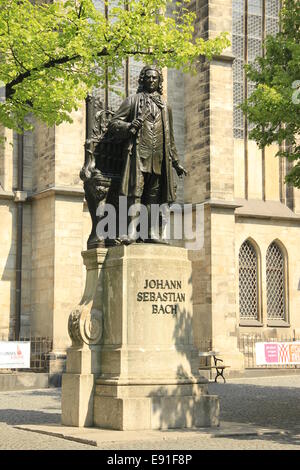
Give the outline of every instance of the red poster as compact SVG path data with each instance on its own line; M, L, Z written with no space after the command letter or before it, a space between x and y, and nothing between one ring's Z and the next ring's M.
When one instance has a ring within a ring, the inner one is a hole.
M277 343L271 344L273 343L266 343L264 346L265 351L265 355L266 363L274 363L278 362L278 345Z

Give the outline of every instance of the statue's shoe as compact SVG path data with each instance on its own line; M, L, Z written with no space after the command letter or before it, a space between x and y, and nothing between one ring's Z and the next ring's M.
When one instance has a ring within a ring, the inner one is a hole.
M153 238L147 238L149 239L144 239L143 242L146 243L159 244L168 245L168 244L165 240L161 239Z
M120 244L129 245L135 243L136 243L139 241L133 238L128 237L130 236L123 236L118 239L120 243Z

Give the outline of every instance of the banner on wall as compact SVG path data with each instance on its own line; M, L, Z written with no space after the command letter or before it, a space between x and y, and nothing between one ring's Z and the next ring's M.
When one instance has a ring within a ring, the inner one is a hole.
M300 364L300 341L296 342L260 342L255 344L256 350L256 365L269 365Z
M17 342L9 341L0 341L0 368L30 368L30 341L26 341L22 342L22 341Z

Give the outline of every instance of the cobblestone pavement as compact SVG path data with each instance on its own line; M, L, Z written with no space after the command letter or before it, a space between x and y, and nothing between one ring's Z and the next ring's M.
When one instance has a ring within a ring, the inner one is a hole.
M190 439L187 434L183 438L164 441L160 440L149 442L135 441L119 443L107 443L100 448L104 450L142 450L146 449L161 450L272 450L300 450L300 379L300 375L262 378L242 379L230 379L227 384L209 384L209 393L219 395L221 402L221 420L238 423L244 423L282 430L289 433L284 435L240 436L234 437L212 438L202 437ZM36 390L9 392L0 392L0 449L65 450L100 450L93 446L46 435L15 429L13 425L32 424L60 423L60 389L54 389Z

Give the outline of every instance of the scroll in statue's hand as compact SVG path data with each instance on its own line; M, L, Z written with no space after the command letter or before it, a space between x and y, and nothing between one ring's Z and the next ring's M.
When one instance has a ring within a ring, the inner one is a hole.
M136 119L132 121L130 128L130 132L133 134L134 134L142 127L143 123L140 119Z

